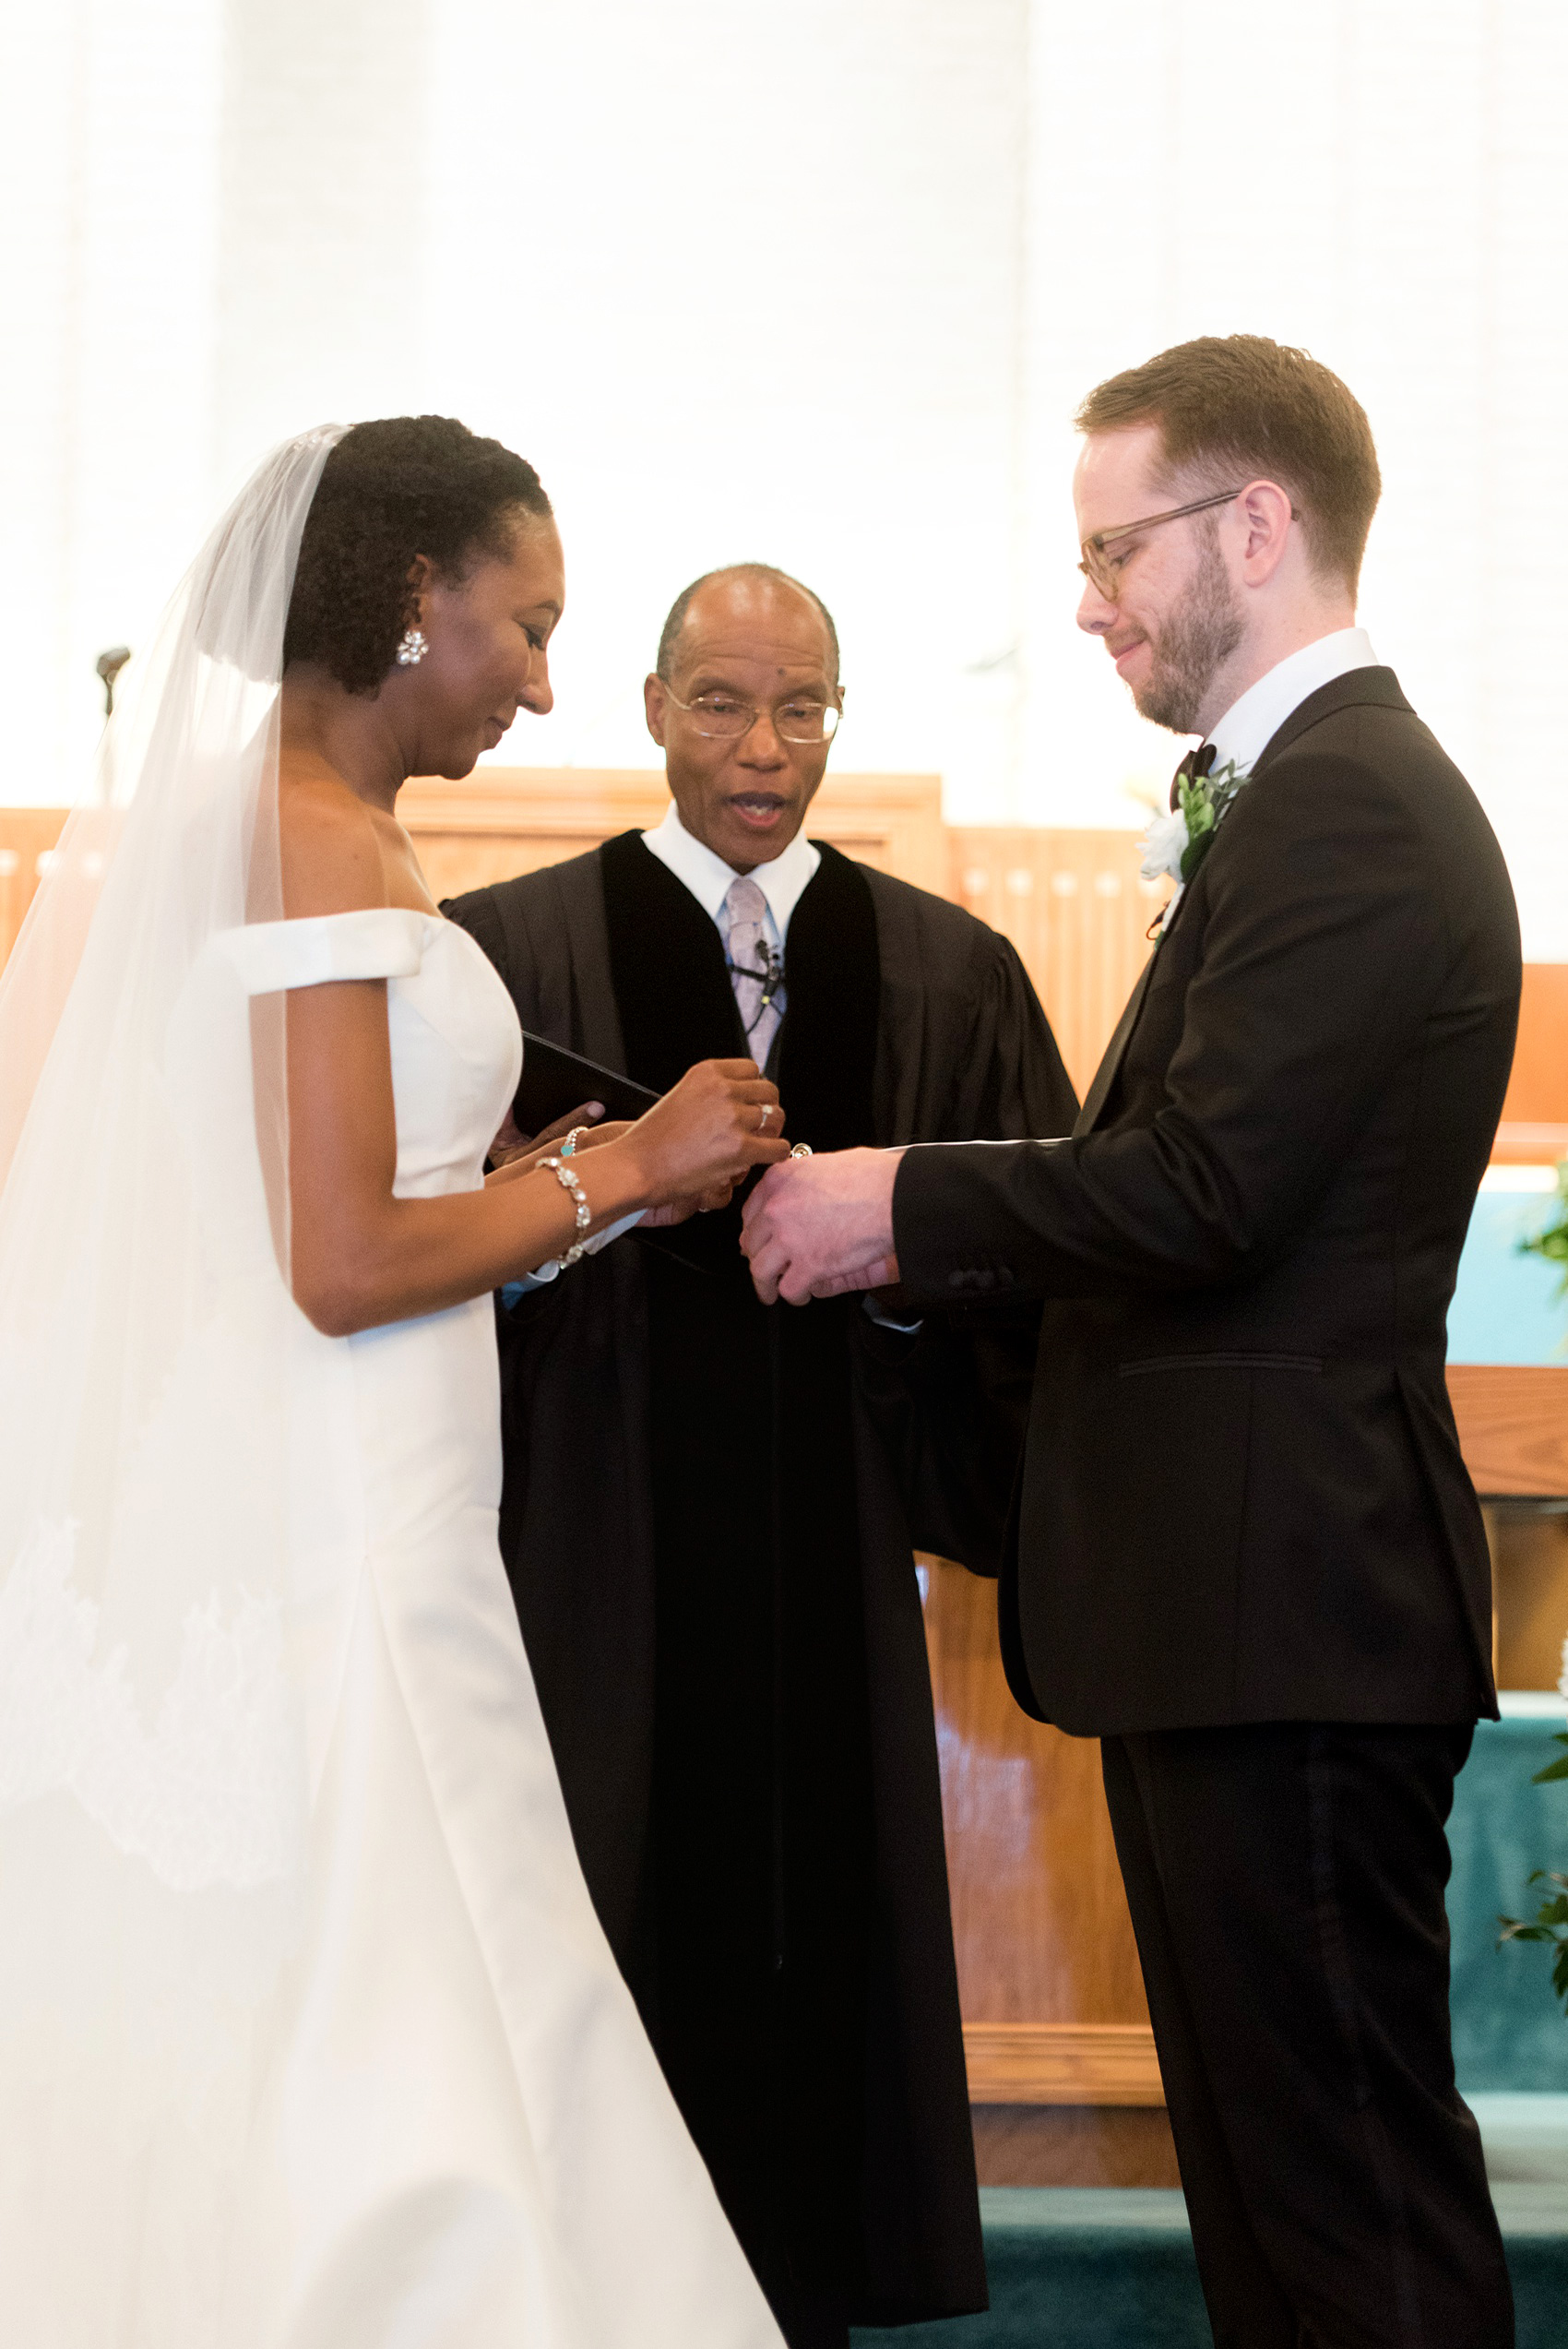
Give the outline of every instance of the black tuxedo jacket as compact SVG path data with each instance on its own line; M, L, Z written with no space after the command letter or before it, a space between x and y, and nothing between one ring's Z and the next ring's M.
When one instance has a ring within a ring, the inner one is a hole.
M1012 1687L1026 1709L1075 1733L1107 1734L1284 1720L1443 1723L1492 1711L1489 1559L1479 1508L1461 1457L1444 1382L1445 1310L1511 1067L1521 976L1516 913L1500 850L1476 798L1384 668L1368 668L1321 687L1275 733L1167 926L1069 1141L914 1148L902 1159L895 1194L896 1245L906 1287L917 1303L1016 1294L1047 1298L1014 1541L1003 1568L1003 1636Z

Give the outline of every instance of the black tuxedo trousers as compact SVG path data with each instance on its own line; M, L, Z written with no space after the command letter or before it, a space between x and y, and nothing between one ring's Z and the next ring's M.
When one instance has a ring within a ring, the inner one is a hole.
M1200 2271L1218 2349L1509 2349L1514 2338L1510 2285L1474 2120L1455 2092L1449 2034L1445 1821L1471 1730L1295 1723L1146 1734L1103 1741L1104 1782L1140 1954Z
M1517 924L1503 856L1473 793L1383 668L1347 674L1309 696L1265 746L1169 922L1069 1141L908 1151L895 1185L895 1246L911 1302L1004 1295L1045 1300L1029 1431L1001 1588L1002 1642L1015 1695L1036 1716L1105 1740L1105 1773L1211 2314L1222 2343L1503 2349L1511 2337L1506 2280L1470 2124L1455 2097L1448 2043L1443 1901L1451 1777L1478 1713L1491 1712L1489 1555L1444 1387L1445 1313L1510 1070L1521 980Z

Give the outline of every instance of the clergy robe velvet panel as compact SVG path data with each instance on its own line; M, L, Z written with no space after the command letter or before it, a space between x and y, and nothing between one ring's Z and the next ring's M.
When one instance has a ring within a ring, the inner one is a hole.
M985 2304L944 1854L934 1734L912 1546L931 1547L993 1573L1024 1424L1036 1328L1032 1309L939 1313L912 1336L876 1328L854 1299L766 1311L750 1288L735 1210L616 1245L500 1318L506 1469L502 1542L589 1888L720 2194L789 2332L811 2338L810 2310L844 2321L906 2322ZM1064 1133L1076 1106L1042 1014L1009 944L954 906L849 862L826 846L788 933L787 1008L774 1060L791 1135L819 1147ZM527 1027L662 1090L695 1059L744 1052L717 928L636 835L448 906L493 958Z

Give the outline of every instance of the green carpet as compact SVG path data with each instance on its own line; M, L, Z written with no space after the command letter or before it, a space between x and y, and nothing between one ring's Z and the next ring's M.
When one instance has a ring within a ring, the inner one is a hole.
M1137 2189L988 2188L981 2195L992 2307L988 2315L888 2331L861 2331L850 2337L864 2349L1212 2349L1181 2193ZM1562 2349L1568 2333L1568 2225L1543 2216L1526 2191L1515 2211L1512 2188L1496 2188L1517 2307L1517 2349Z

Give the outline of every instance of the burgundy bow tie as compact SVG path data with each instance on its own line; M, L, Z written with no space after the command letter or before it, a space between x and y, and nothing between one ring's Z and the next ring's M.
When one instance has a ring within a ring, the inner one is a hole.
M1216 758L1216 745L1206 742L1196 749L1188 753L1180 763L1173 778L1170 799L1170 812L1176 812L1180 804L1180 785L1184 780L1189 783L1210 773Z

